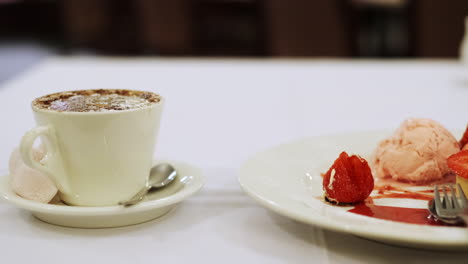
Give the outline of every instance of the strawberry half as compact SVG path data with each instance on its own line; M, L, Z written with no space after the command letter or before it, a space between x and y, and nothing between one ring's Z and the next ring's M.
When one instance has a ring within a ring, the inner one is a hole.
M468 125L462 137L459 142L461 150L462 148L463 150L463 148L468 142Z
M468 179L468 150L464 150L450 156L447 160L447 164L451 171L452 171L457 174L457 175L466 179Z
M356 155L348 156L347 152L342 152L323 177L323 188L325 192L325 196L327 200L336 203L356 203L364 201L369 196L373 189L374 185L374 180L369 166L366 160Z

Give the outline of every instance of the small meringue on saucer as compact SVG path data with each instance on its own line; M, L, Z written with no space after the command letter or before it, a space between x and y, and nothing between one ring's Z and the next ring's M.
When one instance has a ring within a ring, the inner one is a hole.
M56 196L58 189L49 177L43 173L29 167L23 162L18 147L11 154L9 162L10 183L13 191L20 196L26 199L36 201L42 203L48 203ZM34 160L40 161L45 156L45 152L41 147L32 149Z

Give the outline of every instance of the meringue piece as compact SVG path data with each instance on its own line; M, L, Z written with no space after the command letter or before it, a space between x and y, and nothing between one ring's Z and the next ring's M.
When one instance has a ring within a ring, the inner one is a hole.
M49 203L54 197L57 194L58 190L55 185L49 177L43 173L27 166L22 159L18 147L11 154L9 162L10 182L12 188L15 193L24 198L42 203ZM36 161L40 161L45 155L45 151L41 148L33 148L33 157Z

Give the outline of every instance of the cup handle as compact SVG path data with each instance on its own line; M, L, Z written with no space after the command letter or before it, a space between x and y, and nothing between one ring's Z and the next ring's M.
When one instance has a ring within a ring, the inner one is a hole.
M57 149L57 141L53 127L49 126L39 126L32 129L25 134L21 140L20 147L20 153L23 161L26 165L43 173L49 176L56 185L59 190L64 193L69 193L69 185L65 174L61 166ZM36 161L33 156L33 145L38 136L44 136L45 140L43 142L46 152L45 161L41 162Z

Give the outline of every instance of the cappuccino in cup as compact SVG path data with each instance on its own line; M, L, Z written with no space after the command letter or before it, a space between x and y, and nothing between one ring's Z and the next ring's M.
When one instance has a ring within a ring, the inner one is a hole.
M87 90L60 92L39 97L32 102L32 108L37 126L25 134L20 145L20 150L23 160L27 165L48 175L56 184L60 192L61 199L68 204L82 206L109 206L130 198L146 184L153 161L153 157L164 101L163 97L152 92L118 89L99 89L97 90ZM44 159L37 163L32 157L32 146L39 136L47 152Z

